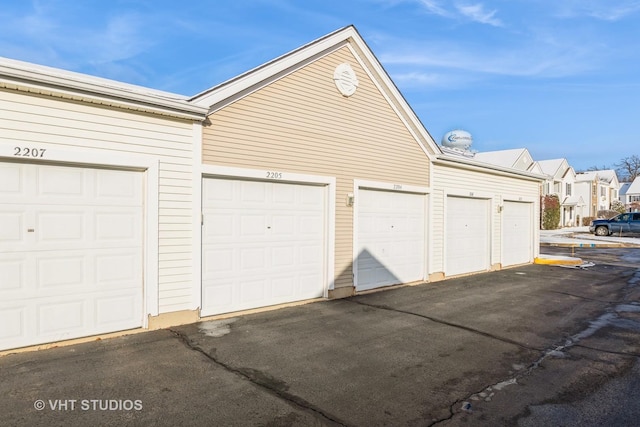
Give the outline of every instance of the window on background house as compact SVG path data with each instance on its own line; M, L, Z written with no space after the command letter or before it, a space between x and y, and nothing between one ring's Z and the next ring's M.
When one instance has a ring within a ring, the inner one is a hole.
M571 196L572 194L572 184L570 183L566 183L566 194L567 196Z
M554 182L554 192L560 194L561 188L561 183L559 182Z
M606 189L605 187L601 187L600 190L600 195L604 197L605 195L606 197Z

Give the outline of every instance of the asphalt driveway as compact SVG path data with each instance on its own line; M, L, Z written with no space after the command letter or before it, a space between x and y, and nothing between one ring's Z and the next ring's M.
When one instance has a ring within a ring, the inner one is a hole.
M312 304L36 352L9 355L0 358L0 425L260 425L273 426L350 425L545 425L548 405L582 402L620 378L637 377L640 348L639 249L616 249L596 255L596 266L585 270L535 265ZM628 415L637 421L640 405L629 403Z

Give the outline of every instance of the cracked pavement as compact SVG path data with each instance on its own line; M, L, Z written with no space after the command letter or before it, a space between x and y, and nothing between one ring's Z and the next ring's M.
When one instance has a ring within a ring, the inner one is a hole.
M640 249L588 249L579 255L597 265L585 270L532 265L415 286L407 286L353 297L210 321L83 344L0 357L1 425L119 425L332 426L583 425L632 425L640 416L640 363ZM102 401L140 400L142 409L86 410L56 403L95 399ZM41 399L45 407L37 411L33 404ZM547 248L561 254L562 248Z

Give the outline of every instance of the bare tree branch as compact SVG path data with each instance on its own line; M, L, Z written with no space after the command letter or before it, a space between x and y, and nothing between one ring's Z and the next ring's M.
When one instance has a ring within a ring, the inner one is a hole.
M623 181L632 181L638 176L640 176L640 156L636 155L632 155L624 158L614 165L619 176Z

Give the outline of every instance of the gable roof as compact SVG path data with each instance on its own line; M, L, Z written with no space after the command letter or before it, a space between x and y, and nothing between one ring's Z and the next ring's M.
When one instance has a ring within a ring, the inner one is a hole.
M605 183L614 186L614 188L618 188L619 184L616 172L610 169L608 170L603 170L589 171L583 172L576 174L576 181L592 181L596 179L601 183Z
M311 63L344 47L348 47L374 82L425 152L431 159L433 155L441 154L441 150L391 79L388 74L364 41L354 26L349 26L329 34L220 84L191 97L190 102L200 106L208 108L210 114L264 87L277 80L298 70Z
M627 195L634 194L640 194L640 176L637 176L631 184L627 189L626 193Z
M542 160L538 162L540 166L544 173L551 176L555 176L565 161L564 157L558 159Z
M617 175L615 171L610 169L608 170L600 170L598 174L601 179L606 181L612 184L615 180L617 183Z
M544 173L538 162L533 162L529 168L528 169L529 172L534 173L540 175L544 175Z
M57 96L63 98L126 109L197 120L204 120L206 111L203 107L189 103L187 97L180 95L83 74L0 57L0 88L6 88L33 93Z
M627 194L628 189L631 185L631 183L627 182L623 182L625 183L621 183L621 186L619 190L619 196L623 196Z
M527 170L531 165L532 159L527 149L525 148L519 148L517 149L512 149L483 152L479 152L475 154L474 159L483 162L505 167L514 168L522 170Z
M592 181L598 178L599 177L598 172L600 171L587 171L585 172L580 172L576 174L576 181Z

